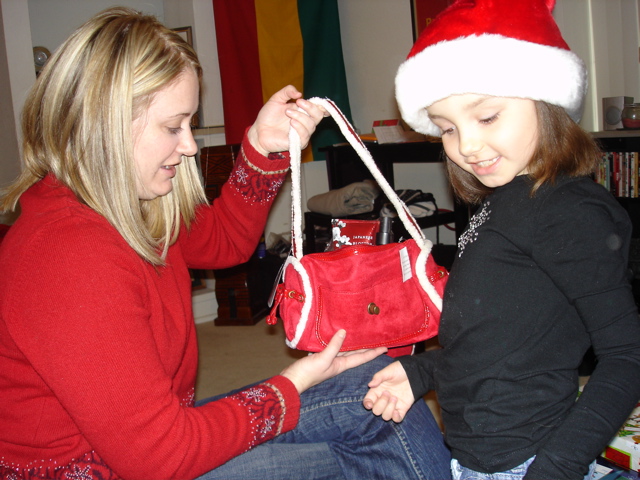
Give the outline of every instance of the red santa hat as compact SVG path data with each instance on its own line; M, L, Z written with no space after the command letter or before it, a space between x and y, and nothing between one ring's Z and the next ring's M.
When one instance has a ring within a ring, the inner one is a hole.
M440 131L430 120L425 109L432 104L451 95L468 93L539 100L563 107L576 122L580 119L587 86L587 75L585 66L581 59L570 50L551 15L556 0L457 0L430 23L417 40L404 63L399 68L396 78L396 98L403 118L414 130L427 135L440 136Z

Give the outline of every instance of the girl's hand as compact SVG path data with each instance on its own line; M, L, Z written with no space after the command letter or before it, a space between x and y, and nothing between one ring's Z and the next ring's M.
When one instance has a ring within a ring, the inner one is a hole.
M386 347L348 352L339 352L346 335L345 330L338 330L324 350L300 359L285 369L280 374L290 379L300 394L311 387L337 375L346 370L360 365L372 360L387 351Z
M380 416L387 421L392 420L397 423L402 421L415 400L405 371L400 362L395 361L375 374L368 385L370 389L365 396L363 404L366 409L371 410L373 414Z
M253 147L260 153L266 156L270 153L280 152L289 150L289 130L291 126L295 129L300 137L302 149L307 145L313 132L323 117L330 115L323 108L315 105L301 98L302 94L294 87L289 85L273 95L262 108L258 114L255 122L248 131L248 138Z

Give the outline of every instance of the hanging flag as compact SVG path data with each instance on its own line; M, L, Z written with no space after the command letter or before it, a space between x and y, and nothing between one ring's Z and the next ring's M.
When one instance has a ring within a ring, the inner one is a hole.
M351 119L340 33L340 27L337 0L213 0L214 12L221 80L226 139L227 143L239 143L246 128L252 124L263 104L276 92L286 85L291 84L301 91L305 98L317 97L328 97L335 102L347 118ZM324 159L324 155L317 152L318 148L345 141L334 122L322 121L311 139L311 147L303 151L303 160Z

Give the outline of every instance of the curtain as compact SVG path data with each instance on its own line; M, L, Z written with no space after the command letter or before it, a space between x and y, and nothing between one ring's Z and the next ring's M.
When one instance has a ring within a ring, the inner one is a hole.
M221 80L226 138L227 143L240 143L246 128L253 123L258 112L269 97L287 84L292 84L302 92L305 98L317 96L331 98L351 121L351 116L342 48L337 0L213 0ZM345 141L335 124L326 118L318 127L309 147L303 153L303 160L323 159L324 155L318 153L318 148Z

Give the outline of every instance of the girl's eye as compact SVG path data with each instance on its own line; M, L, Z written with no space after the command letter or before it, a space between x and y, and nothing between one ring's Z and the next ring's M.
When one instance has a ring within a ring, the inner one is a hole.
M492 123L497 120L498 116L498 114L493 115L493 116L483 119L480 120L480 123L483 124L487 125Z
M181 126L176 128L169 128L169 132L172 134L179 134L182 130Z
M452 133L454 129L454 127L450 127L446 129L441 127L440 126L441 134L442 135L447 135Z

